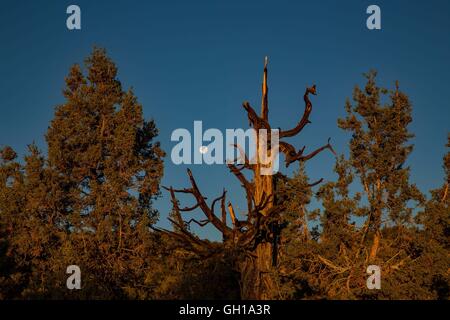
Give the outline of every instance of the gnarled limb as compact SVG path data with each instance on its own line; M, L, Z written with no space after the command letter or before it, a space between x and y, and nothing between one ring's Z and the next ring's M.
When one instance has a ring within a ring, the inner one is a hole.
M210 254L213 248L207 241L203 241L186 230L185 227L177 223L173 220L169 218L172 223L179 228L180 232L175 232L164 229L154 227L150 227L155 231L160 232L179 240L182 244L186 246L191 250L201 256L208 255Z
M224 201L226 197L226 191L224 188L222 195L213 200L212 204L211 205L211 211L214 212L216 211L214 210L216 202L220 201Z
M199 224L196 220L188 222L194 222L202 226L206 225L205 221L211 222L218 230L220 230L225 238L231 234L231 229L226 225L226 221L223 221L223 207L222 210L222 219L220 219L215 215L214 210L215 203L220 200L222 200L222 207L226 192L224 189L223 195L213 200L211 207L207 206L206 200L207 198L202 195L196 183L191 171L188 168L187 172L192 186L192 188L176 189L164 187L165 189L170 191L175 216L177 221L173 221L175 226L179 227L182 232L187 232L180 212L186 212L195 210L196 208L200 208L206 217L207 219L200 223ZM178 201L175 195L176 192L184 193L188 193L192 194L195 198L197 202L194 206L182 208L179 208Z
M231 230L231 229L226 226L226 225L222 223L221 219L218 218L211 209L206 203L205 198L201 193L197 185L190 169L187 169L188 175L192 186L193 192L193 194L199 204L199 206L203 212L206 216L216 228L222 232L222 234L226 235L230 234Z
M189 207L179 208L179 211L183 212L187 212L192 211L199 207L201 205L198 203L193 206Z
M247 206L248 212L251 213L252 209L252 199L254 191L254 187L253 183L249 182L243 174L235 165L229 164L228 163L228 167L230 170L238 179L240 181L246 192Z
M195 220L197 219L191 218L189 221L185 222L185 224L191 226L189 225L193 222L200 226L200 227L204 227L206 225L210 222L208 219L199 221Z
M317 185L321 183L324 179L322 178L310 184L308 184L308 187L312 187Z
M313 158L315 156L326 149L329 149L336 157L337 155L332 146L330 143L330 139L332 138L329 138L327 144L321 147L307 155L303 156L300 156L298 160L302 161L306 161Z
M295 127L289 130L283 131L282 129L280 132L280 138L296 136L308 123L312 123L309 121L309 117L312 110L312 104L309 99L309 95L310 93L314 95L316 95L316 86L314 85L311 87L306 89L304 96L305 105L305 109L303 115L301 119Z
M297 152L296 152L294 147L290 144L286 142L280 141L279 144L280 151L284 153L285 155L285 164L287 168L292 162L293 162L297 160L302 156L305 149L305 146Z
M315 156L326 149L329 149L336 157L336 153L330 143L330 137L327 144L306 155L303 155L305 148L304 146L300 151L296 152L294 147L288 143L284 142L279 142L280 149L285 155L285 159L286 167L287 167L292 163L296 161L306 161L313 158Z
M249 124L256 130L262 129L266 129L270 132L271 128L268 122L262 118L258 116L254 109L251 107L250 103L246 101L243 104L244 109L247 111L247 115L249 120Z
M177 193L191 193L191 194L193 193L193 189L191 188L178 189L174 189L171 187L162 186L162 188L170 192L172 190Z

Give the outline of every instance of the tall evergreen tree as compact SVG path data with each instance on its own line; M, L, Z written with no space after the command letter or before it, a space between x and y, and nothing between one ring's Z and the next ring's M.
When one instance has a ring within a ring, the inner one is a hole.
M413 148L409 141L414 136L407 130L411 120L411 105L407 96L399 90L398 82L393 91L378 87L375 82L376 72L366 74L367 83L364 89L356 87L354 91L354 106L348 101L346 105L347 116L337 122L341 128L352 133L348 160L341 156L337 159L335 169L337 180L322 184L315 196L322 202L322 209L307 213L304 206L310 202L311 190L307 177L302 169L291 179L283 176L279 177L276 192L276 205L283 207L282 217L288 226L282 232L282 246L278 276L278 292L281 299L329 298L334 299L448 299L449 290L448 271L448 221L450 217L448 207L448 178L450 155L444 159L447 177L444 186L432 192L432 199L427 202L424 213L417 215L426 200L416 186L409 181L410 168L404 165ZM380 267L382 283L380 290L370 290L367 286L367 267L374 264ZM321 229L309 231L306 217L310 219L319 218Z
M417 230L414 220L417 209L425 199L416 186L409 182L409 168L404 165L413 147L408 142L413 136L407 128L411 120L411 105L406 95L400 91L398 85L391 91L378 87L375 82L376 72L371 72L366 75L367 83L364 89L356 87L353 94L354 106L347 100L346 107L347 117L338 121L338 126L351 133L349 160L340 157L337 161L335 170L338 175L337 181L324 184L316 195L323 205L320 216L321 228L319 246L313 249L310 260L310 268L316 269L316 295L337 299L396 298L427 298L426 290L421 289L420 276L414 276L414 261L421 255L414 237ZM373 263L381 268L383 280L382 290L369 290L366 286L366 268Z
M422 203L424 199L417 187L409 182L409 168L404 165L413 148L408 142L413 136L407 129L412 120L411 113L412 108L408 98L400 89L397 82L395 89L391 91L377 86L375 82L376 71L366 74L367 84L363 90L356 86L353 95L355 106L347 100L346 107L347 117L338 120L339 127L352 133L352 137L350 141L350 162L359 178L367 204L363 215L366 219L367 236L372 237L372 243L369 255L369 261L376 261L381 235L382 224L388 224L400 228L405 224L412 224L414 207L410 207L410 202ZM385 104L382 98L389 93L390 102Z
M74 65L66 79L64 94L66 102L57 108L46 136L48 147L48 159L32 146L23 166L10 161L3 154L2 172L3 188L7 189L7 194L14 193L14 199L2 199L2 220L10 220L16 231L7 240L14 249L14 258L22 263L27 262L29 281L22 295L26 297L42 297L143 298L152 296L151 286L146 281L155 261L155 251L161 238L152 233L150 227L158 218L157 212L152 206L152 202L159 194L159 185L163 172L163 152L155 139L158 133L153 120L147 121L143 118L142 108L131 90L124 92L117 76L117 67L107 56L104 50L96 49L85 62L86 76L79 65ZM77 265L81 267L83 288L80 292L69 292L66 287L66 267L70 265ZM11 185L12 173L21 179L15 190Z

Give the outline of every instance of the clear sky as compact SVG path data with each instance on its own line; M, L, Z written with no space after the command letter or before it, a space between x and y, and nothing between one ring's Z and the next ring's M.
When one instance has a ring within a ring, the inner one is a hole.
M334 1L234 1L129 1L26 1L0 2L0 145L10 145L23 155L28 144L34 141L45 151L44 136L56 105L64 102L62 94L64 79L72 63L81 63L95 45L105 48L119 68L118 76L125 89L133 87L146 115L155 119L160 130L160 140L168 155L175 143L170 141L171 132L177 128L193 129L193 120L202 120L204 128L245 128L248 122L241 104L245 99L259 109L263 56L269 56L269 114L274 127L288 128L296 124L304 109L302 97L305 87L315 83L320 94L313 98L312 123L296 138L291 140L298 147L305 145L308 151L322 145L330 136L338 153L346 153L349 136L337 128L336 119L345 115L344 104L356 84L364 85L362 74L373 68L378 70L380 85L391 87L398 79L402 90L408 94L413 104L413 124L409 127L415 135L415 149L408 162L412 169L412 180L424 191L440 186L443 180L442 158L444 154L450 116L450 4L449 0L421 1ZM220 193L224 186L235 204L244 210L239 184L224 166L192 165L192 169L199 185L211 199ZM307 171L312 181L319 178L334 179L332 154L324 153L308 163ZM163 185L188 186L184 165L176 166L166 157ZM82 14L82 31L69 31L66 27L66 8L71 4L79 4ZM382 30L369 31L366 27L366 9L371 3L381 7ZM166 218L170 205L165 193L156 205L161 211L161 225L167 226ZM217 236L208 230L200 235Z

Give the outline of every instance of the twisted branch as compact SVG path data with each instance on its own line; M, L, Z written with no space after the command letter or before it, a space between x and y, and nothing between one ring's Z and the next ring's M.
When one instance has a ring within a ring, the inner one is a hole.
M309 121L309 117L312 110L312 104L309 99L309 95L310 93L314 95L318 94L317 93L315 84L311 87L306 89L304 96L305 108L304 113L301 119L295 127L289 130L284 131L280 130L280 138L296 136L308 123L312 123Z

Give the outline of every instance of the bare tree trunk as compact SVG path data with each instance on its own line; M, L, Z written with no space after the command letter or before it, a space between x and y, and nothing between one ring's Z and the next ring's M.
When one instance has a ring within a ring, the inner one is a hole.
M247 256L240 266L241 280L241 298L244 300L268 300L275 299L277 294L276 285L273 275L272 258L273 251L272 250L272 244L268 242L258 244L254 252L254 256Z
M273 278L273 263L274 259L273 255L278 253L273 248L274 243L268 242L261 242L256 245L256 249L250 254L246 256L241 266L241 298L245 300L251 299L264 300L274 299L276 294L275 280ZM271 151L268 147L268 141L259 141L260 137L257 132L257 145L258 155L257 153L258 161L254 173L254 196L256 203L263 203L267 197L271 197L268 203L260 213L266 217L273 206L274 181L272 174L262 174L262 166L272 169L274 162L267 163L260 157L265 154L270 160L271 156ZM261 118L268 122L268 96L267 73L267 58L265 59L262 87ZM270 133L267 136L268 139Z
M273 277L274 271L273 261L276 260L277 251L273 249L274 243L268 242L266 238L265 241L258 243L254 251L247 255L241 265L241 298L245 300L255 299L258 300L268 300L275 299L276 295L276 288L275 281ZM255 199L257 203L263 202L265 197L272 197L266 208L260 213L266 217L273 206L273 175L260 175L259 168L255 170L254 184L255 186Z

